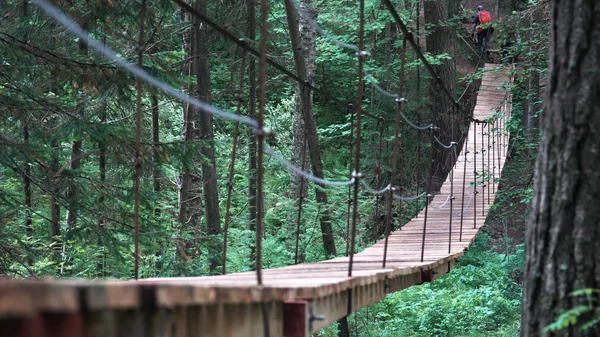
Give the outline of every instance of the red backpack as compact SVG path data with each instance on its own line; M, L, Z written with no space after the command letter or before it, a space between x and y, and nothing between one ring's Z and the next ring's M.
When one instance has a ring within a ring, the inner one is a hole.
M479 12L479 21L481 25L487 24L492 22L492 19L491 14L487 11L484 10Z
M488 24L492 22L492 18L490 13L487 11L483 10L478 13L478 14L480 25L483 25ZM478 33L482 32L483 30L483 29L478 27Z

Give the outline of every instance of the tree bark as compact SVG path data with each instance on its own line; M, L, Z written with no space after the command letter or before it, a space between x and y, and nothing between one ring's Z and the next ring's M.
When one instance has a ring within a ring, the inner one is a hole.
M432 131L443 144L448 145L452 142L458 142L461 137L460 125L463 120L456 110L452 99L445 94L437 80L432 77L429 90L430 100L430 110L433 114L432 120L439 129ZM448 5L442 1L424 1L424 17L426 25L431 25L431 32L426 38L427 51L435 55L446 53L452 55L453 28L446 26L448 18ZM437 141L433 141L431 149L433 152L430 172L432 176L429 192L438 192L452 168L451 155L454 150L442 147ZM454 62L450 60L443 60L442 64L433 66L441 81L451 94L455 92Z
M221 245L218 235L221 231L218 192L215 155L214 143L213 120L213 116L201 110L196 112L201 143L200 152L202 156L202 165L203 189L207 238L210 268L212 274L221 262ZM196 78L197 82L198 98L210 104L211 99L210 71L207 27L199 21L194 26L195 43L196 51ZM206 0L196 0L194 4L195 9L201 13L206 15Z
M306 131L308 145L313 174L318 177L323 178L324 176L315 119L312 113L312 96L310 88L303 86L300 90L302 94L302 110ZM300 26L297 12L291 0L286 0L285 4L295 63L298 76L306 81L310 80L306 66L306 60L300 50L301 46L300 39ZM336 256L336 250L328 204L327 195L324 190L325 186L321 184L318 184L320 188L315 189L316 199L320 206L320 225L322 234L323 246L328 256ZM312 0L307 0L302 2L306 6L313 7ZM312 80L311 84L314 84L314 74Z
M194 241L199 240L202 214L202 178L195 168L201 165L196 159L187 161L179 180L179 221L184 227L191 226L194 230ZM184 147L189 149L193 146L192 141L199 139L199 130L196 124L196 109L188 102L184 102L183 122L181 138L184 142ZM186 61L183 66L183 75L191 77L195 75L195 49L194 28L190 27L183 31L184 58ZM196 91L196 84L190 83L183 91L189 95L193 95ZM186 22L194 21L189 13L182 11L183 20ZM182 248L178 246L178 252Z
M307 157L302 153L303 148L306 153L308 153L308 148L303 147L306 131L303 112L304 105L309 110L308 113L313 114L313 95L312 90L309 90L298 84L295 89L295 102L293 132L293 148L292 163L297 167L302 167L302 158ZM297 43L304 62L305 76L306 83L315 84L316 58L316 31L304 16L301 15L297 17L299 34ZM304 184L303 191L300 191L300 184L301 176L292 173L291 177L290 194L291 199L298 199L302 193L303 198L307 196L308 188L308 184ZM317 12L314 6L314 0L301 0L299 4L305 15L309 17L313 20L317 20ZM303 93L305 89L309 93Z
M543 135L536 164L534 196L526 236L526 261L525 265L521 336L584 336L578 328L585 321L585 317L579 317L577 324L556 332L545 332L544 328L554 321L561 312L588 303L585 298L569 296L572 291L584 288L600 288L600 210L600 172L596 169L600 158L600 74L597 67L600 62L600 20L600 2L593 0L556 0L554 6L551 28L549 87L545 95ZM597 328L588 335L595 336L600 334Z

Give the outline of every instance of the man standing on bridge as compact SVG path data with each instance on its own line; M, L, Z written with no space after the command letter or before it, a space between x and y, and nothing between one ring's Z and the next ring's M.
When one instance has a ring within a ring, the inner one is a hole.
M493 34L493 28L491 27L492 17L488 11L484 10L483 6L479 5L477 8L477 12L475 16L473 21L474 25L472 35L474 35L475 28L477 31L477 41L478 51L480 55L483 53L484 47L487 49L491 35Z

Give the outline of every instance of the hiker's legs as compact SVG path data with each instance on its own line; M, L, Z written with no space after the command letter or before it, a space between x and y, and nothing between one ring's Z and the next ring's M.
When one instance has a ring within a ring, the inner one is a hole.
M484 29L482 32L478 32L477 35L477 41L478 53L481 55L483 52L484 42L487 32L488 31Z

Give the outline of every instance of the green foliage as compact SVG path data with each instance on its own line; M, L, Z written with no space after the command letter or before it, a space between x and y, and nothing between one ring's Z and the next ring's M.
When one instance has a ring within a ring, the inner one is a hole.
M509 256L490 250L488 236L480 235L464 257L460 259L459 266L447 274L442 276L434 282L412 287L397 293L388 295L384 300L349 317L351 326L355 326L361 336L518 336L522 286L513 279L515 270L520 270L524 261L524 246L519 246L515 253ZM324 332L319 336L329 336L328 332Z
M557 332L572 327L576 327L585 334L596 328L600 325L600 302L599 297L600 293L600 289L587 288L574 291L569 295L575 297L584 298L586 304L579 305L567 310L559 315L556 321L547 326L543 331L550 332Z

